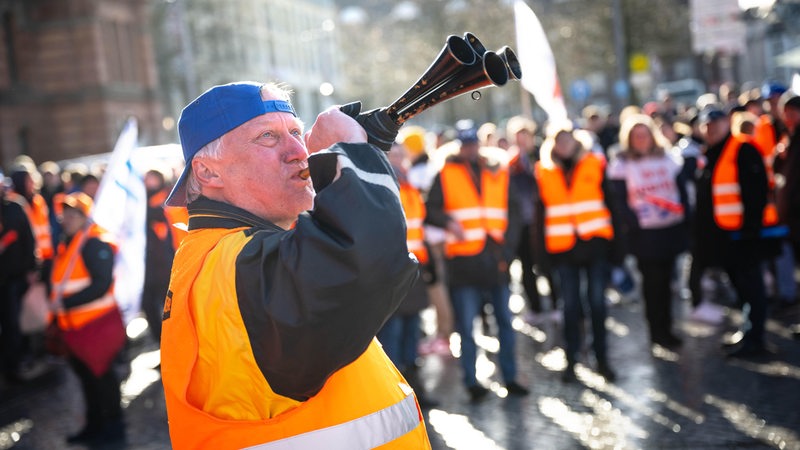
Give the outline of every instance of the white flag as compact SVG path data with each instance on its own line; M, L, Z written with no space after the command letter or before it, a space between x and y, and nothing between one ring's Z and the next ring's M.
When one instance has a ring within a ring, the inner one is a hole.
M144 280L145 260L147 197L142 175L135 169L132 163L133 152L137 148L138 132L136 119L131 118L126 123L116 143L105 172L99 186L91 216L94 222L114 236L118 247L114 270L114 293L126 323L130 321L139 313Z
M547 113L551 122L568 118L557 74L555 60L543 28L531 8L522 0L517 0L514 5L517 42L517 54L523 75L520 81L523 87L533 95L536 101Z

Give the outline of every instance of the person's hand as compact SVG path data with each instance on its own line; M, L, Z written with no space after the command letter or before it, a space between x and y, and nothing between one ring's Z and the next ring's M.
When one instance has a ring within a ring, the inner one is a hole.
M450 220L447 224L446 230L455 236L457 240L462 241L465 237L463 228L459 222L454 220Z
M305 134L304 138L309 154L312 154L341 142L348 143L367 143L367 135L363 128L354 119L340 111L337 106L333 106L320 113L309 131Z

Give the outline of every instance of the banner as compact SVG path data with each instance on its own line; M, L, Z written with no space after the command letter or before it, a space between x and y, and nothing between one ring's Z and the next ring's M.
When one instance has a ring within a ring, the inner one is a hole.
M134 167L132 160L134 151L137 147L138 131L136 119L131 117L126 123L116 143L99 186L91 216L92 220L115 237L119 249L115 259L114 276L115 284L114 293L126 323L130 322L139 313L144 280L145 262L147 197L142 175Z
M558 79L555 61L553 54L543 28L531 8L522 0L516 0L514 5L517 42L517 53L523 75L520 81L523 87L534 96L535 100L547 113L550 121L559 121L567 118L567 114L560 85Z

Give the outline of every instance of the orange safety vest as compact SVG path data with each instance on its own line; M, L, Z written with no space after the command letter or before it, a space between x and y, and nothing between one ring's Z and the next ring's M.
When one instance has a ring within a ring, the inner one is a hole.
M100 238L107 242L104 231L96 225L92 224L83 238L84 231L79 231L71 240L68 246L61 242L54 258L51 276L53 288L50 299L54 300L60 290L63 299L84 289L91 284L91 277L84 263L81 253L85 239ZM117 307L113 294L113 283L108 291L101 297L90 302L67 310L62 310L57 313L58 324L63 329L70 329L79 328ZM75 258L71 273L66 273L73 258Z
M573 248L576 243L576 236L582 240L587 241L593 238L600 238L611 240L614 236L610 213L605 204L602 183L605 166L605 161L592 154L588 154L576 164L572 178L572 184L568 187L562 168L556 165L546 167L541 162L537 162L535 170L540 189L540 194L545 208L544 226L545 246L548 253L563 253Z
M59 192L54 194L52 201L54 212L56 217L59 218L63 215L63 202L67 194L64 192Z
M738 155L740 147L743 143L752 143L748 138L741 136L731 136L725 145L720 155L712 175L712 200L715 222L721 229L729 231L740 230L743 225L743 204L741 198L741 189L738 174ZM777 209L774 201L769 198L762 214L762 226L772 226L778 223Z
M421 195L418 190L409 183L405 182L400 182L400 199L406 216L407 232L407 242L408 248L417 258L420 263L425 264L428 262L429 258L428 252L424 242L424 232L423 223L426 212L425 205Z
M20 204L23 208L30 223L31 228L35 241L35 253L37 260L48 260L53 258L53 250L51 229L49 219L49 210L43 197L39 194L34 194L30 203L20 194L11 193L10 199Z
M771 118L768 114L762 114L759 118L755 126L755 134L753 138L756 147L762 155L764 157L773 156L777 142L774 129Z
M777 143L777 139L771 118L767 113L760 116L755 128L755 134L749 142L757 148L762 156L767 173L770 190L775 188L774 171L775 150Z
M194 303L207 301L202 292L193 292L196 281L207 275L204 266L207 259L220 260L215 248L245 229L205 229L189 232L176 255L168 297L165 302L162 341L162 374L172 446L177 449L241 449L286 450L324 448L329 449L430 449L422 415L411 389L374 339L365 352L354 361L331 375L318 393L309 399L264 420L233 420L220 418L195 406L189 396L189 387L200 350L200 341L191 311ZM263 403L294 401L269 391L263 399Z
M508 224L508 202L509 174L507 166L494 171L482 168L480 175L481 190L479 194L474 184L469 163L447 162L440 173L441 184L444 198L444 212L450 217L460 223L464 232L464 240L458 240L451 233L447 234L445 245L445 256L449 258L460 256L473 256L479 254L484 248L487 235L502 245Z

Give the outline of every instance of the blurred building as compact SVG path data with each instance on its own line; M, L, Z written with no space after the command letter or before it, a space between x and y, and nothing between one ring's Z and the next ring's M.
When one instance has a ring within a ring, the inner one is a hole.
M3 0L0 4L2 39L0 43L0 163L7 165L16 155L27 154L36 161L57 160L110 151L127 117L134 116L139 120L141 143L159 142L163 133L160 105L156 97L156 73L152 45L149 35L148 0Z
M340 81L335 20L336 10L332 0L162 0L154 3L154 21L159 77L167 120L176 120L183 106L213 85L242 80L286 82L294 92L293 103L304 121L311 123L318 113L332 102L331 95Z
M800 3L796 0L691 0L693 51L702 58L703 77L710 87L730 82L744 86L757 86L767 80L777 80L788 84L793 72L800 68L800 58L792 58L793 52L800 52L800 31Z

